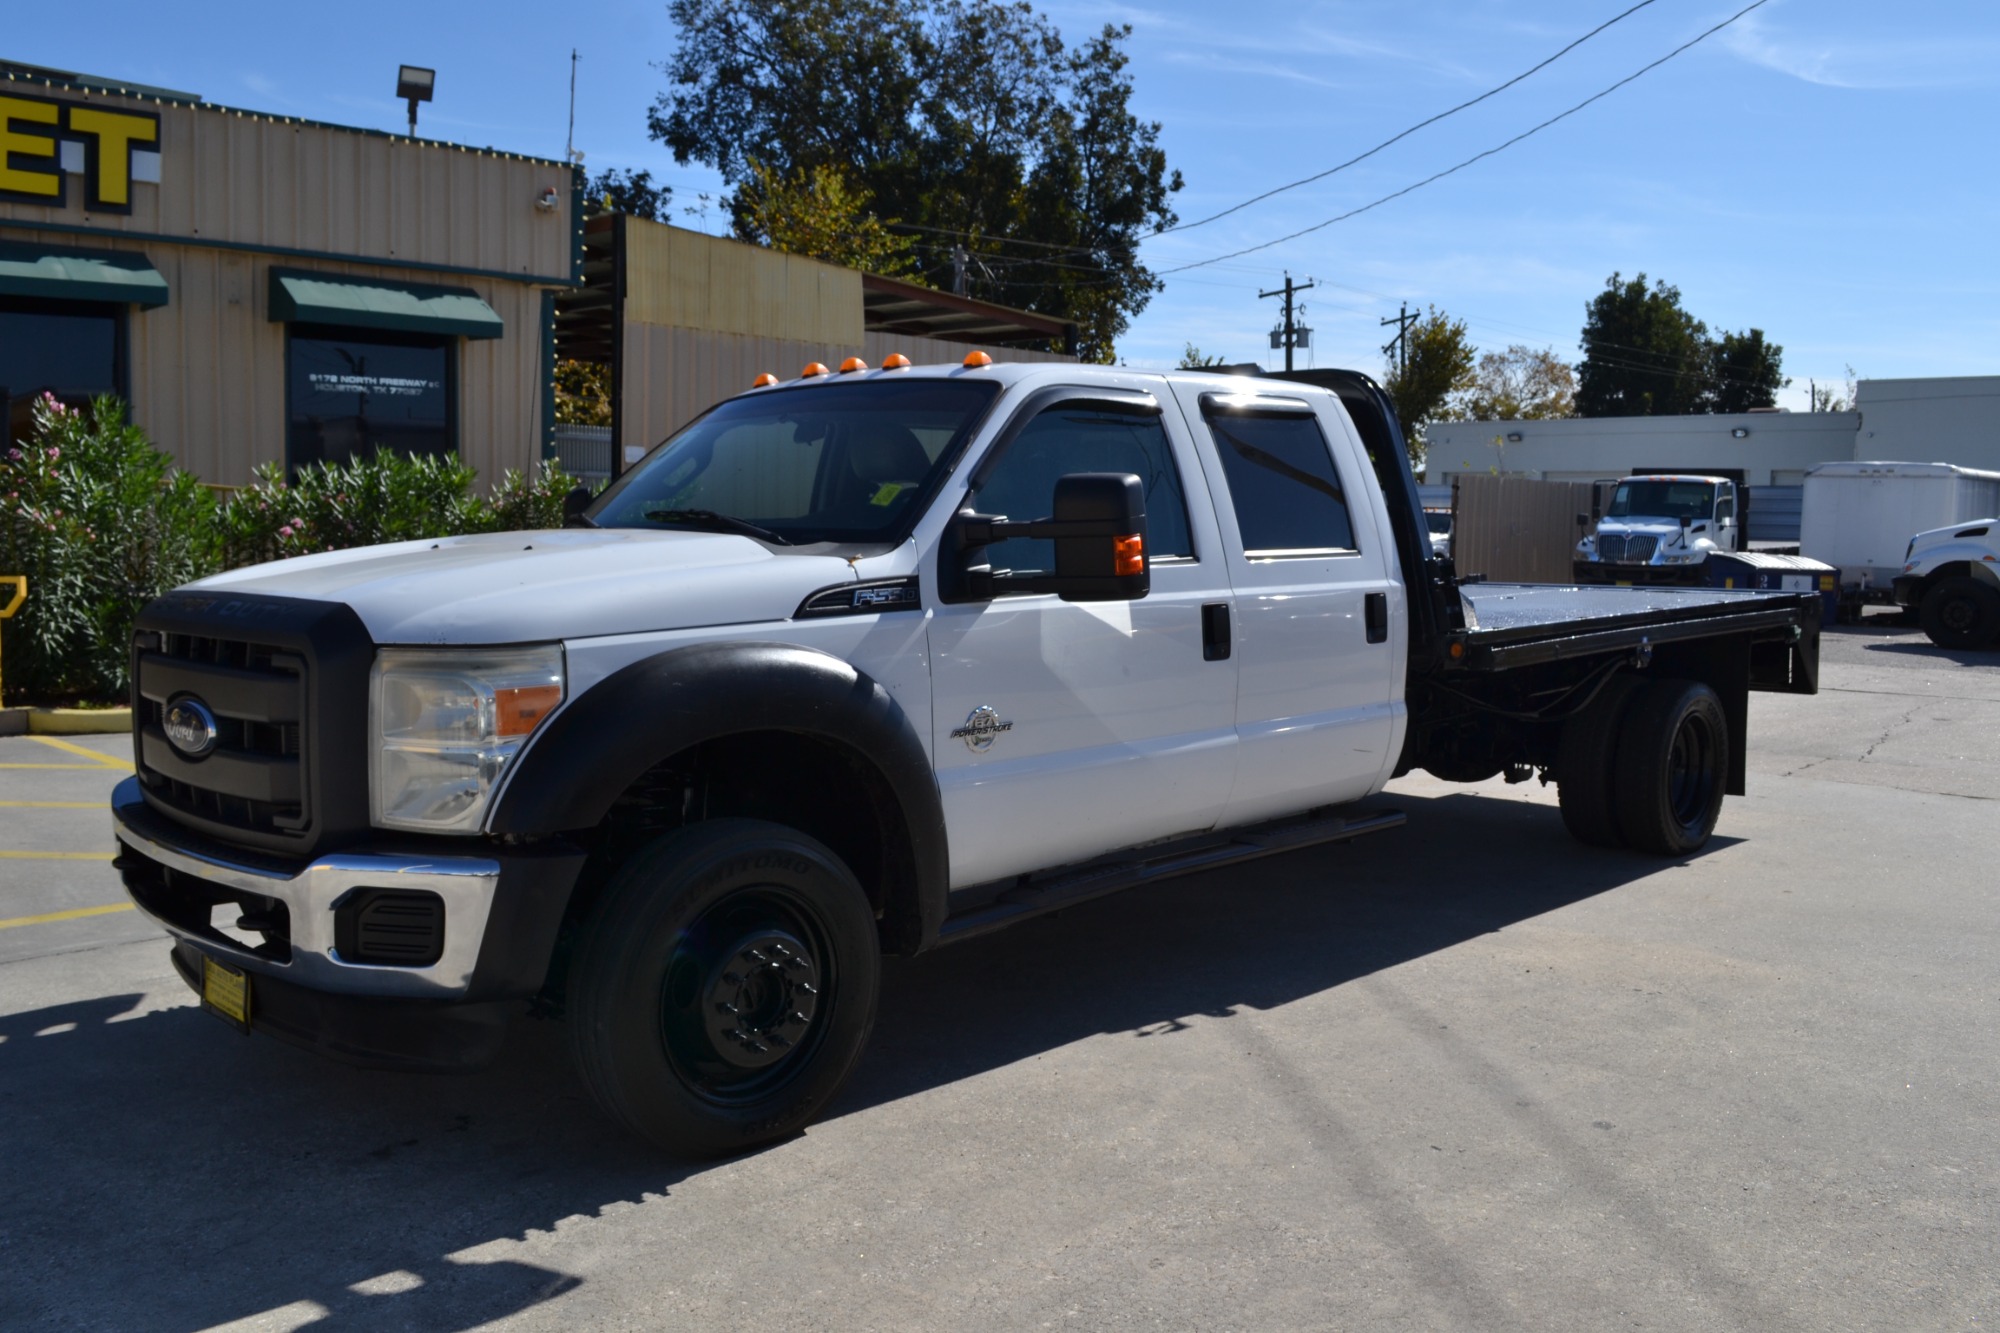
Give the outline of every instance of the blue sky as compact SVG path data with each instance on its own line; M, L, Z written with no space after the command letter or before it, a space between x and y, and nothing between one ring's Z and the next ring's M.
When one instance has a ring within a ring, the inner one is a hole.
M1712 329L1758 326L1785 348L1789 405L1803 406L1806 378L2000 373L1993 259L2000 184L1994 161L2000 6L1968 0L1771 0L1682 56L1536 137L1407 197L1284 245L1172 276L1119 345L1132 366L1171 365L1186 341L1233 359L1266 359L1275 302L1256 299L1290 272L1320 283L1306 298L1317 364L1380 369L1381 318L1405 300L1462 316L1482 348L1523 341L1574 358L1584 304L1614 270L1669 279ZM438 100L421 112L426 134L556 158L565 148L571 46L581 50L574 134L589 167L648 167L691 208L723 187L700 166L680 167L644 130L675 36L661 3L348 3L337 7L185 2L117 4L25 7L10 16L2 56L194 91L214 101L384 129L402 128L394 74L400 61L438 67ZM1189 220L1334 164L1537 63L1633 0L1339 0L1286 4L1051 0L1041 6L1074 41L1106 22L1128 22L1139 112L1162 123L1168 158L1187 180L1176 207ZM1750 0L1657 0L1529 80L1340 174L1145 246L1147 260L1161 270L1259 244L1385 195L1495 145L1623 78L1739 9Z

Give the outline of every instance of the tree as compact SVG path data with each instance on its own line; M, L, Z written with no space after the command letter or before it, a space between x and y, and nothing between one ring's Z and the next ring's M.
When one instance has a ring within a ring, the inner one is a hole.
M1449 419L1453 396L1465 394L1474 384L1474 354L1464 321L1452 319L1434 306L1407 328L1402 364L1392 362L1385 376L1385 387L1395 405L1414 462L1420 459L1425 425L1432 420Z
M1168 199L1181 186L1158 144L1159 126L1131 114L1124 27L1109 26L1074 47L1028 3L974 6L959 0L858 0L836 7L796 0L669 0L681 43L664 69L670 84L649 112L649 131L681 161L710 164L734 187L728 203L739 236L760 234L752 209L760 166L785 183L811 179L814 168L835 168L889 230L911 237L921 279L942 286L963 271L971 294L1078 324L1083 357L1109 362L1116 339L1161 284L1136 255L1142 237L1176 220Z
M842 168L831 165L812 166L785 178L762 164L752 164L752 174L737 189L737 232L741 238L776 249L893 277L911 270L913 241L888 231L870 211L867 189L854 184Z
M555 416L558 423L609 426L612 422L610 366L564 358L557 363L555 382Z
M1855 369L1850 365L1845 367L1844 393L1841 387L1831 384L1822 386L1814 382L1810 385L1810 411L1815 413L1856 411L1858 399L1858 384Z
M1573 370L1552 351L1514 343L1503 351L1481 353L1470 385L1456 405L1459 414L1470 420L1552 419L1575 416L1576 379Z
M609 213L620 213L662 223L670 220L672 193L671 186L654 184L649 171L609 169L589 180L585 190L584 210L586 217Z
M1219 355L1209 356L1190 341L1185 343L1183 355L1176 368L1184 370L1213 368L1228 365L1226 358Z
M1614 272L1603 291L1587 305L1582 340L1584 359L1578 366L1576 404L1579 415L1589 417L1687 414L1700 410L1711 367L1706 326L1683 309L1679 290L1661 281L1649 289L1643 272L1628 282Z
M1762 330L1753 328L1745 333L1726 333L1710 344L1703 410L1719 413L1738 413L1776 406L1776 392L1790 382L1781 372L1782 347L1766 341Z

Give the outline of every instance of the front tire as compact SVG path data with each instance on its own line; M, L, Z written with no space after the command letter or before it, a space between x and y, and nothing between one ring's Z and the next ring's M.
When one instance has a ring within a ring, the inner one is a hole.
M854 874L829 849L801 832L774 823L733 818L697 824L660 837L618 869L581 934L568 988L570 1042L577 1069L603 1111L634 1133L676 1154L708 1157L738 1152L796 1133L828 1106L852 1072L873 1026L881 959L872 910Z
M1663 856L1685 856L1703 847L1714 829L1723 801L1730 751L1728 723L1719 698L1709 686L1693 681L1659 680L1648 683L1632 702L1623 720L1612 787L1616 822L1623 841L1633 849Z
M1955 576L1941 581L1925 594L1920 606L1921 625L1927 637L1937 646L1949 649L1972 649L1985 647L2000 639L2000 594L1968 576Z

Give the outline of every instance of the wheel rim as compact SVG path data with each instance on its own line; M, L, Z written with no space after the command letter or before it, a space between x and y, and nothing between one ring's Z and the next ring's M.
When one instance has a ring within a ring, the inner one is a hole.
M1683 829L1696 829L1705 822L1718 784L1716 734L1708 719L1697 712L1684 717L1675 732L1669 759L1667 791L1672 816Z
M1945 629L1954 634L1967 634L1971 632L1978 618L1978 609L1971 598L1961 596L1948 599L1940 609L1940 622Z
M703 1098L725 1106L763 1098L807 1064L823 1038L835 984L828 930L818 912L799 895L774 885L737 890L707 908L681 933L667 962L660 999L660 1037L668 1060L683 1083Z

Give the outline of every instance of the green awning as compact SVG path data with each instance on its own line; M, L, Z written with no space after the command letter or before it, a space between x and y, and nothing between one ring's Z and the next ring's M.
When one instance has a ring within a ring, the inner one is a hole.
M276 268L271 270L270 319L275 322L297 322L459 336L475 339L499 338L505 332L502 318L471 289L402 282L377 278L359 278Z
M148 307L164 306L170 297L166 280L142 255L132 253L77 251L49 248L33 244L0 242L0 296L26 297L66 301L135 304Z

